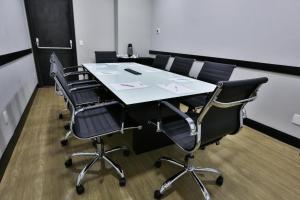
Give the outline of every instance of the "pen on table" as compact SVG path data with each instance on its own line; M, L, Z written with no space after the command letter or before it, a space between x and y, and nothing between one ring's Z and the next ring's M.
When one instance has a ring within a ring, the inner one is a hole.
M175 87L176 93L178 90L177 86L176 85Z
M121 84L119 85L131 87L135 87L135 86L127 84Z

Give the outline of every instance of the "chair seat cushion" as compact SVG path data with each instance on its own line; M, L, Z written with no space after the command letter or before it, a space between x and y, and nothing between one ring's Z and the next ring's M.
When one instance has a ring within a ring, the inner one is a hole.
M110 108L103 107L95 109L89 110L84 111L77 114L74 120L75 124L73 126L73 132L77 137L82 138L91 138L103 135L112 132L117 131L121 129L120 122L120 113L117 111L120 109L115 109L115 108L111 106Z
M180 102L187 106L190 107L194 108L204 106L207 102L208 95L206 94L200 94L202 95L192 96L194 97L189 97L185 99L184 99Z
M99 95L97 93L95 89L87 89L85 90L81 90L75 91L71 93L75 102L75 106L77 106L81 104L95 103L100 101Z
M167 117L169 118L163 120L162 126L161 126L164 131L164 132L174 143L182 148L187 151L189 151L193 150L196 144L196 136L191 136L189 127L185 120L181 118L175 117ZM194 122L197 115L193 113L186 113L194 120Z

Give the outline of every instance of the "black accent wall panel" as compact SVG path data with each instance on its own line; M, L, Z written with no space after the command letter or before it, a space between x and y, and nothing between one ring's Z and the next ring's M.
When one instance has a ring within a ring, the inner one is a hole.
M23 50L7 54L1 55L0 56L0 66L4 65L5 64L13 61L29 54L32 53L32 49L27 49Z
M170 52L169 52L151 50L150 49L149 54L155 54L153 55L159 54L166 55L170 55L173 57L177 56L179 57L190 58L195 59L199 61L207 61L223 63L228 64L234 64L239 67L247 68L266 71L275 72L285 74L300 76L300 67L274 64L256 62L240 60L231 59L223 58L212 57L197 55L185 54Z

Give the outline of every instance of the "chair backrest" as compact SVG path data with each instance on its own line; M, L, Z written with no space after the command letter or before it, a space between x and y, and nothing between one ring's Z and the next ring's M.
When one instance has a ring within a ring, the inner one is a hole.
M243 115L242 111L244 107L248 102L253 101L256 97L258 89L261 85L267 82L269 80L265 77L261 78L235 81L231 81L219 82L217 87L206 106L200 112L197 124L201 130L201 138L197 146L202 146L219 140L228 134L234 134L238 132L243 125Z
M199 80L200 80L211 83L216 84L220 81L228 81L235 67L235 65L226 64L213 62L205 62L197 78Z
M62 64L54 52L53 52L50 57L50 76L53 77L53 74L57 73L58 70L62 72L63 72L63 68L64 69ZM57 65L52 65L52 63L54 63Z
M63 92L65 97L69 100L72 105L76 105L74 104L74 100L70 92L68 84L64 76L62 71L58 70L56 74L55 75L54 80L55 78L55 82L63 91L61 92ZM51 68L58 68L56 62L52 62L51 64Z
M179 57L175 57L175 58L170 69L171 72L186 76L188 76L194 62L194 59L184 58Z
M160 55L158 54L154 60L152 66L153 67L160 69L163 69L163 71L166 67L168 63L170 56L171 55Z
M116 51L96 51L95 54L96 59L96 63L112 63L117 62L117 58Z
M58 72L59 69L58 68L56 64L55 65L53 61L53 64L50 59L50 72L49 73L50 77L54 78Z

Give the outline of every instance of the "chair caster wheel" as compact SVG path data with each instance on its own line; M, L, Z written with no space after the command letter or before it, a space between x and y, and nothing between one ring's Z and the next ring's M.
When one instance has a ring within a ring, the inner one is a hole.
M126 181L125 177L121 178L119 180L119 184L122 188L123 187L126 185Z
M77 187L76 185L76 190L77 194L81 195L82 194L84 193L85 189L82 185L78 185Z
M61 112L58 117L59 119L63 119L63 114Z
M72 159L70 157L69 159L65 161L65 167L68 168L72 166Z
M154 198L157 199L161 199L163 196L163 194L158 190L157 189L154 193Z
M158 160L159 161L156 161L154 165L156 168L160 168L162 164L162 162Z
M70 124L66 124L64 127L64 129L68 131L69 129L70 131Z
M68 145L68 140L64 139L60 141L61 145L64 146Z
M130 151L128 150L124 150L123 153L124 156L128 157L130 155Z
M223 181L224 181L222 176L219 176L216 180L216 185L221 186L223 185Z

